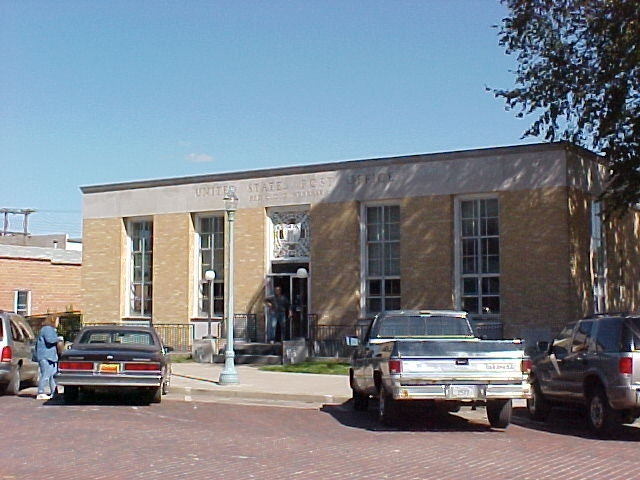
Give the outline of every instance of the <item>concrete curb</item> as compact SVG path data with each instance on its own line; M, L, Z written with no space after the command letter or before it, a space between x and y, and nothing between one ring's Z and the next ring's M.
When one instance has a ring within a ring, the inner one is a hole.
M229 399L230 398L258 400L283 401L306 403L337 404L342 404L348 402L351 398L348 396L324 395L316 394L292 393L266 392L237 388L233 385L221 386L217 382L210 379L184 374L173 373L172 376L200 382L204 382L207 386L200 386L196 385L188 386L171 387L171 391L182 390L185 395L190 395L196 392L200 394L207 394L216 397Z

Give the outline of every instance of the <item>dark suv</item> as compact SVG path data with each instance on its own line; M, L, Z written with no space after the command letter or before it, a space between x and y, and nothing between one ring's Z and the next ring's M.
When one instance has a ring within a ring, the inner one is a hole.
M544 421L554 403L578 407L586 407L588 426L598 434L605 434L618 424L634 422L640 415L640 314L601 314L570 323L550 342L538 342L539 352L534 356L530 378L532 386L532 396L527 405L531 418Z
M39 377L38 364L32 360L35 338L34 333L27 321L20 315L0 310L0 394L5 394L17 395L23 383L36 384Z

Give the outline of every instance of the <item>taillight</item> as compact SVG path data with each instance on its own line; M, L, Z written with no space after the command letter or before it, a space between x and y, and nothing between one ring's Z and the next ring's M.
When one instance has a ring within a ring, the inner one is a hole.
M531 359L526 358L521 361L521 369L522 373L526 373L526 374L530 373L532 365L532 363Z
M159 363L135 363L129 362L124 364L124 371L160 371L161 367Z
M2 351L0 357L0 362L11 362L12 358L12 352L11 347L7 346L6 346L2 348Z
M400 360L390 360L388 363L389 367L389 370L390 374L397 374L402 373L402 361Z
M633 368L633 359L630 357L624 357L619 359L619 373L622 374L632 374Z
M63 361L59 363L58 368L60 371L67 370L93 370L94 366L93 367L93 362L69 361Z

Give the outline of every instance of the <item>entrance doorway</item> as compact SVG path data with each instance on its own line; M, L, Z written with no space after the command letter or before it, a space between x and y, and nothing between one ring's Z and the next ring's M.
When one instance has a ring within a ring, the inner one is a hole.
M309 335L308 310L309 293L308 284L308 263L296 263L294 264L273 264L272 269L273 273L267 276L266 283L266 297L273 296L276 285L281 287L283 295L287 296L291 305L292 315L291 319L287 319L285 331L280 333L280 326L277 327L276 338L282 340L302 339L307 339ZM265 309L265 332L267 332L267 323L269 320L267 307Z

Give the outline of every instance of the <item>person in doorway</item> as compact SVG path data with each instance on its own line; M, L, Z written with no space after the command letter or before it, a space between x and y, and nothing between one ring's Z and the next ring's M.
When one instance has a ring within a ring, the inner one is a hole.
M40 371L40 375L37 387L37 399L42 400L48 400L57 393L54 376L57 370L58 358L58 343L60 339L57 332L58 318L53 316L48 316L44 321L37 338L35 350L35 357L38 363ZM47 384L49 387L49 395L45 391Z
M287 319L290 319L292 315L290 302L288 297L282 293L282 289L279 285L274 288L274 295L270 296L265 299L265 304L268 308L268 311L267 340L272 343L276 340L276 332L278 325L280 328L280 339L284 340L286 336L285 334Z

